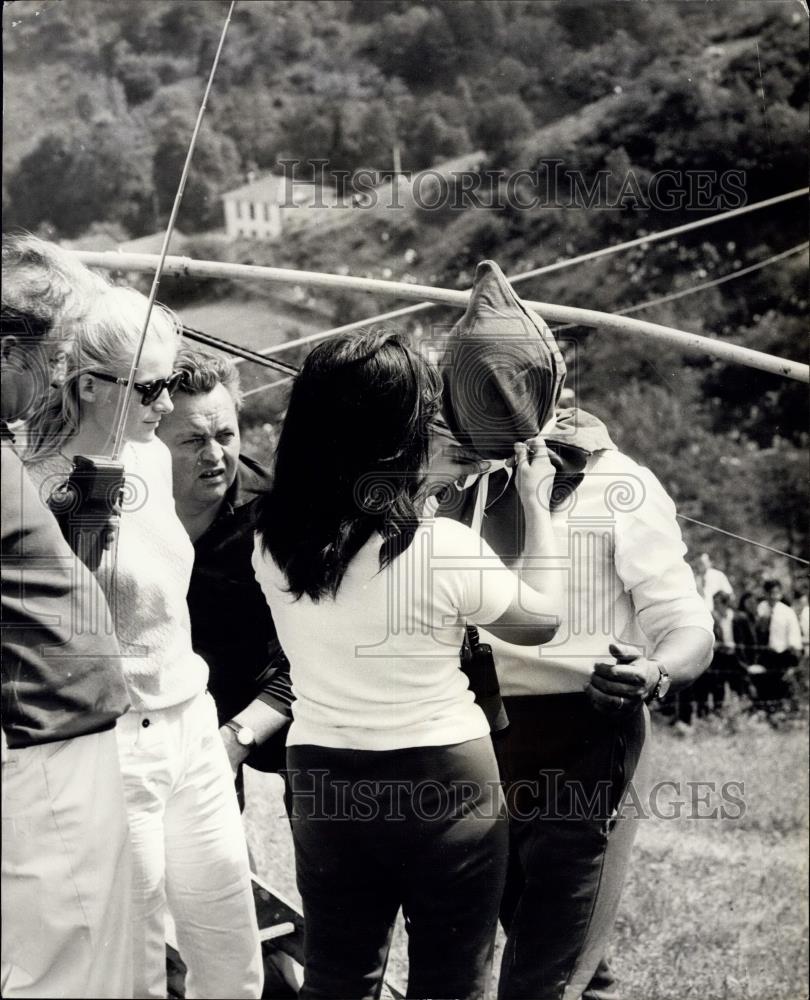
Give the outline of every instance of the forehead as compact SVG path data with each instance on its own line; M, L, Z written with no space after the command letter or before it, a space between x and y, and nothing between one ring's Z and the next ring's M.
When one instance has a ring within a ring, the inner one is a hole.
M237 413L235 403L229 392L221 383L209 392L192 395L180 392L173 397L174 411L168 421L172 427L194 429L214 433L223 429L237 430Z
M136 379L141 382L163 377L167 377L172 373L176 352L176 342L166 337L149 335L145 341L139 362Z

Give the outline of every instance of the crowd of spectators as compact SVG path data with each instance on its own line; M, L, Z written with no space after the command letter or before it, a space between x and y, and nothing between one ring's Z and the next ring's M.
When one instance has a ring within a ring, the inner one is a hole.
M735 587L724 571L714 565L711 556L704 552L695 560L694 569L698 589L713 617L715 638L714 654L710 667L692 686L679 695L675 721L688 726L695 717L704 717L722 708L730 691L749 700L755 709L773 712L794 704L802 691L807 689L809 626L808 578L795 577L788 584L765 571L757 577L746 579L743 587Z

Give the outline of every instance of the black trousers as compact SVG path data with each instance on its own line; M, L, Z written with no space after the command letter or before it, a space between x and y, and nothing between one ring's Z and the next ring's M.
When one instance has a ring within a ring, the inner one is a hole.
M288 778L293 804L292 822L298 882L305 918L305 981L299 997L324 1000L362 1000L379 997L393 926L400 906L403 910L409 941L408 998L483 998L486 992L499 907L506 874L508 834L496 760L489 737L450 746L384 751L339 750L313 746L288 747Z
M779 707L779 703L791 697L791 688L786 676L789 669L797 665L798 659L792 651L786 650L780 653L767 649L762 652L761 661L767 672L753 676L753 682L756 694L756 701L771 709Z
M617 995L606 955L637 827L637 809L628 809L625 816L615 815L629 782L637 772L648 726L648 715L643 706L627 715L608 716L595 710L584 694L504 698L511 726L495 740L504 779L510 821L510 864L501 917L507 936L499 984L500 1000L609 1000Z

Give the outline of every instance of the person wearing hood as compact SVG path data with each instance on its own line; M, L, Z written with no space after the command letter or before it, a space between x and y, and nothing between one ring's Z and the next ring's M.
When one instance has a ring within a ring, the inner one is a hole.
M518 647L481 631L481 638L491 645L510 726L494 737L510 814L510 869L500 917L507 933L499 987L500 999L571 1000L613 997L614 979L605 957L637 826L635 811L621 808L623 795L643 764L649 731L648 703L693 682L712 659L712 619L696 589L671 499L653 473L619 451L602 422L584 410L558 406L566 373L565 362L544 320L523 305L494 261L480 263L467 312L449 334L443 362L445 420L460 446L490 465L487 474L466 477L463 488L444 501L442 513L474 526L507 565L520 558L525 525L508 458L516 441L543 436L556 472L551 497L552 525L566 555L556 562L565 613L556 639L541 648Z

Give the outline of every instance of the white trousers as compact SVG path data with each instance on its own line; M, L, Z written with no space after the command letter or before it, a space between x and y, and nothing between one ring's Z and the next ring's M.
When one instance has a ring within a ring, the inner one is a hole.
M118 723L117 732L134 855L134 942L136 999L166 997L165 918L167 903L176 927L178 949L187 967L186 997L235 1000L260 998L263 984L261 949L250 881L247 848L230 766L219 732L215 704L209 694L201 694L187 702L169 709L127 713Z
M111 731L5 752L2 767L2 963L0 990L4 998L131 998L133 994L131 907L131 857L115 733Z

